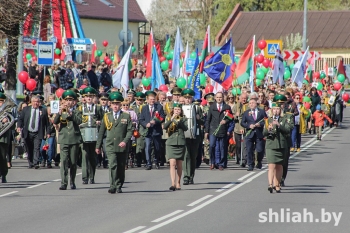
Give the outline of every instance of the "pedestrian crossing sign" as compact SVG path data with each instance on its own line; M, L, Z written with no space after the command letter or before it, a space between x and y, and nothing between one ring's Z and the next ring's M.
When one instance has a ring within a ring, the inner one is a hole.
M276 50L278 47L279 45L279 48L282 52L282 47L283 43L282 40L265 40L267 44L266 48L264 50L264 54L266 58L274 58L275 56Z

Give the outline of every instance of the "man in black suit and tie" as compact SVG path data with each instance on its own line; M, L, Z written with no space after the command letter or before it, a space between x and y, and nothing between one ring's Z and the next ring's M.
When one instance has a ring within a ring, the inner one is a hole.
M147 101L147 105L142 108L139 121L141 126L145 129L142 130L145 132L145 151L147 163L147 167L146 170L152 170L152 159L151 155L152 147L152 141L154 145L154 150L155 156L154 160L156 168L159 169L159 159L161 151L160 149L161 143L161 139L163 132L161 124L163 121L164 123L165 115L162 105L156 103L156 93L152 91L146 91ZM159 115L160 120L155 119L156 115Z
M22 131L22 136L25 140L25 143L27 148L29 168L35 167L35 169L39 169L39 160L40 146L43 139L49 138L51 133L50 124L49 125L47 110L40 105L40 96L34 95L31 99L31 106L24 108L18 120L18 126L17 131L20 132Z
M241 126L245 128L247 132L245 137L245 141L247 152L247 157L248 171L252 171L254 167L254 151L257 150L257 159L258 161L257 168L262 168L262 164L261 162L263 158L264 154L264 148L265 146L263 138L264 138L263 134L264 120L267 116L265 110L257 108L257 99L250 99L249 104L249 110L245 111L242 117Z

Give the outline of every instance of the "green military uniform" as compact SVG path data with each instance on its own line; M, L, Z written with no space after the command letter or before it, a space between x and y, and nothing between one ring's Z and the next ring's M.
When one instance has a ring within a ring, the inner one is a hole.
M146 159L145 154L145 138L144 136L146 132L145 133L145 129L138 124L138 129L140 136L140 137L136 139L136 159L135 157L137 167L141 167L142 160L144 160ZM143 107L147 105L143 104L141 105L135 105L134 110L137 115L137 118L140 119L141 112ZM137 92L135 95L136 99L146 100L145 99L146 97L144 93L140 92Z
M288 169L289 160L290 154L290 149L292 145L291 133L294 127L294 114L289 112L286 112L285 114L286 122L289 126L290 130L289 134L286 135L288 147L286 148L285 149L286 158L284 163L283 166L283 170L282 181L281 185L285 186L284 185L284 181L287 175Z
M94 180L96 170L97 162L97 155L95 151L96 142L83 142L82 147L82 176L83 184L88 184L89 179L91 184L95 183ZM100 105L91 104L89 107L86 103L81 106L77 109L81 112L82 118L82 124L79 128L91 128L97 128L96 121L101 121L103 116L103 111ZM89 95L95 96L97 93L95 89L91 87L87 87L82 90L83 97ZM88 125L88 120L89 116L84 114L91 114L91 126Z
M204 144L204 156L203 160L208 166L209 164L210 158L210 154L209 150L210 148L209 139L206 138L203 140ZM214 103L214 93L207 93L204 97L205 100L209 103ZM208 114L210 105L207 105L203 107L203 111L202 113L204 117L204 122Z
M127 145L132 136L133 131L132 122L129 114L119 110L119 112L115 113L112 111L108 113L105 113L100 129L98 139L96 144L96 148L100 149L102 144L103 138L106 132L106 150L109 162L109 172L110 186L109 193L121 192L121 188L123 185L125 178L125 168L126 158L128 154ZM119 94L114 92L109 95L109 99L112 103L120 103L125 99ZM119 147L120 142L124 142L126 146L124 147Z
M11 129L8 129L7 131L0 136L0 174L2 178L2 183L7 183L6 177L8 173L7 158L6 159L7 151L9 146L10 140L10 135ZM5 101L7 97L6 96L4 93L0 92L0 100L1 102Z
M63 112L61 115L57 114L54 120L54 124L60 124L58 139L58 144L60 144L60 149L61 165L60 169L61 173L61 185L60 190L66 190L68 183L68 166L70 163L70 180L71 188L75 190L75 179L77 167L77 157L79 146L82 142L82 139L80 131L79 126L82 122L82 117L80 112L75 110L70 114L67 112ZM76 94L71 90L66 90L62 95L62 99L76 99Z

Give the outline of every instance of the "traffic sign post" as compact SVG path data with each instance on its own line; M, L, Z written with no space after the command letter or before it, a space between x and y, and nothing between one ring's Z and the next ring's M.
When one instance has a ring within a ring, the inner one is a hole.
M305 51L298 51L284 50L283 53L283 59L286 60L297 60L303 56L304 52ZM321 52L316 51L312 51L308 53L308 55L307 59L310 59L315 53L315 60L320 60L321 58Z
M264 50L264 54L266 58L275 58L276 52L278 45L281 52L282 50L283 43L282 40L265 40L267 44L266 48Z
M38 41L38 65L50 66L54 64L54 43L50 41Z

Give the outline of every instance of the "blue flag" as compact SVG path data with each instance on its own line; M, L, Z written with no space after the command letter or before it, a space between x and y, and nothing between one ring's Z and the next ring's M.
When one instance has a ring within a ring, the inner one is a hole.
M199 63L198 48L196 51L197 56L196 57L195 63L193 68L191 78L188 84L187 88L188 88L192 89L195 93L194 99L199 99L201 98L200 89L200 78L199 67L200 69Z
M160 63L157 52L155 47L153 47L152 58L152 68L151 85L151 89L153 92L154 88L159 88L159 86L165 84L164 77L163 77L161 68Z

